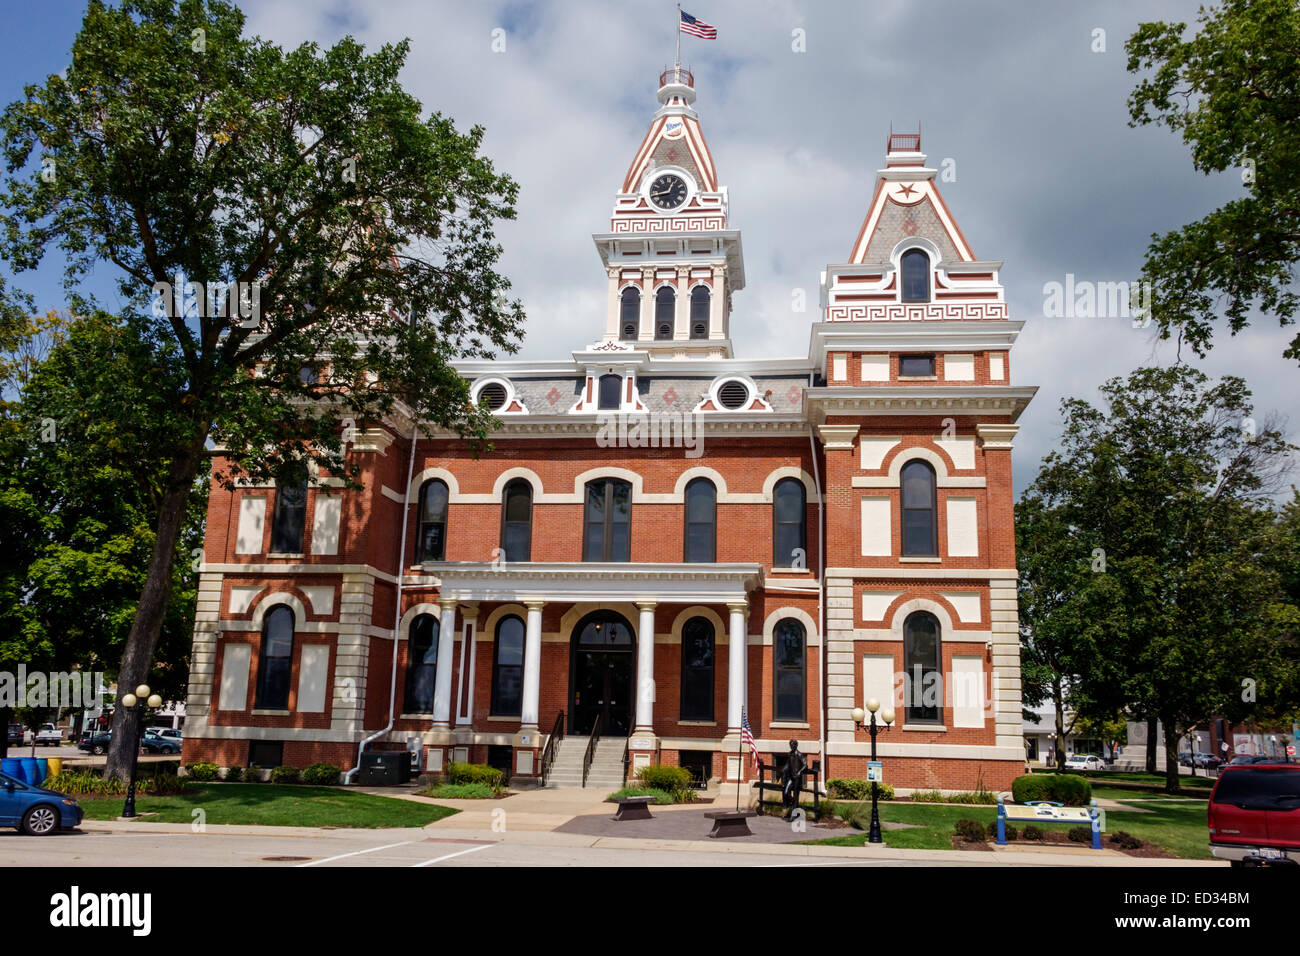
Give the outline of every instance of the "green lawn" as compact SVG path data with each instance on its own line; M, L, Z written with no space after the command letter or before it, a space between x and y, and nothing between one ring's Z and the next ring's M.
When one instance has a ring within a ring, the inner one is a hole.
M1163 773L1153 774L1131 771L1070 771L1086 777L1093 781L1110 781L1139 784L1164 788L1166 781ZM1199 788L1211 789L1218 778L1204 776L1202 770L1195 776L1183 774L1179 776L1179 787L1188 789Z
M297 785L204 783L198 793L163 797L140 796L136 802L137 813L156 813L148 819L153 822L193 823L193 810L200 808L205 811L207 824L228 824L313 827L324 826L356 828L419 827L459 812L452 808L372 795L336 787L317 787ZM83 797L78 797L88 819L110 820L120 816L123 806L123 797Z
M1159 846L1178 857L1193 859L1210 859L1205 805L1201 800L1171 801L1124 792L1115 797L1152 812L1106 811L1106 834L1121 830ZM996 808L990 807L898 803L880 803L879 810L881 821L920 824L919 829L883 830L883 840L892 847L916 849L951 849L950 837L957 819L970 818L985 824L996 820ZM868 832L855 830L834 838L807 842L844 846L860 846L866 843ZM1064 824L1049 824L1042 828L1064 832L1070 828Z

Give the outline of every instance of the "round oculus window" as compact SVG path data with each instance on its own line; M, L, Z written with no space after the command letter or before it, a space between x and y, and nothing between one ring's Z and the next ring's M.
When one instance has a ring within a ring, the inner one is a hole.
M737 380L730 380L722 384L717 391L718 401L723 407L729 410L738 410L748 404L750 392L749 388L744 382Z
M481 387L478 394L478 403L494 412L500 409L505 405L507 398L507 391L505 385L499 382L489 382Z

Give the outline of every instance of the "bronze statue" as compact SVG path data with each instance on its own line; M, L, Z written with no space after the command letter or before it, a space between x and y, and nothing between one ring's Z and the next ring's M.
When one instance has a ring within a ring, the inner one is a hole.
M798 806L803 777L808 767L806 760L798 749L798 742L794 740L789 740L790 752L782 771L782 806L787 809L792 809Z

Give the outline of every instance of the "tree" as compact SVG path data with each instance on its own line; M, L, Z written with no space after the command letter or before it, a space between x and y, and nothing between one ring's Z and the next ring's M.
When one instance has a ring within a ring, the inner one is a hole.
M1248 325L1253 307L1275 315L1283 326L1293 323L1300 300L1294 284L1300 251L1300 92L1295 79L1300 72L1300 9L1293 0L1224 0L1221 6L1200 11L1198 32L1185 40L1186 23L1143 22L1127 42L1129 72L1154 71L1137 85L1129 100L1130 126L1160 124L1179 132L1191 150L1194 167L1205 174L1238 168L1247 195L1176 231L1152 238L1143 268L1143 279L1151 284L1152 315L1165 339L1176 333L1202 357L1208 349L1222 307L1233 335ZM1283 354L1300 361L1300 338L1295 336Z
M1267 495L1278 488L1293 449L1275 429L1253 423L1249 393L1241 379L1226 377L1212 386L1201 372L1179 364L1169 369L1145 368L1102 385L1103 409L1076 398L1061 402L1065 426L1059 449L1050 453L1020 506L1056 510L1055 531L1070 543L1057 546L1077 563L1092 554L1091 574L1072 573L1064 578L1057 606L1046 608L1047 629L1062 628L1057 640L1067 644L1077 629L1079 647L1073 651L1084 717L1107 717L1122 709L1164 722L1167 788L1178 789L1177 740L1183 729L1236 706L1244 679L1259 679L1277 657L1277 574L1266 565L1273 519Z
M513 215L517 186L480 155L481 127L463 134L438 113L423 118L421 106L397 82L409 44L386 45L370 55L350 37L323 51L309 43L289 51L243 33L244 15L225 0L127 0L113 9L91 0L64 76L52 75L6 109L1 122L8 175L0 199L0 250L19 270L34 268L51 246L66 255L66 283L73 287L96 263L117 266L121 297L141 309L157 354L175 355L181 379L157 386L178 414L173 438L155 463L165 469L148 568L119 669L119 684L132 687L146 678L167 612L177 548L195 481L208 466L204 445L210 440L229 450L231 468L215 477L225 483L244 475L264 479L312 460L322 475L353 480L344 445L351 432L396 410L477 440L486 436L492 416L472 403L452 360L515 351L523 314L518 302L508 302L492 225ZM108 773L124 775L139 720L119 708ZM236 283L224 300L218 290Z

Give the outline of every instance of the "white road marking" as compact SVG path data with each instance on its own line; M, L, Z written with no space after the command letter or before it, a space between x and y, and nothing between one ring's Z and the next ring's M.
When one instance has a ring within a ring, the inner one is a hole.
M473 847L419 863L414 865L416 868L429 866L455 857L474 852L487 849L497 844L487 844Z
M405 845L408 845L415 841L404 841L402 842L356 851L318 860L297 864L298 867L308 867L323 864L350 857L379 851Z

